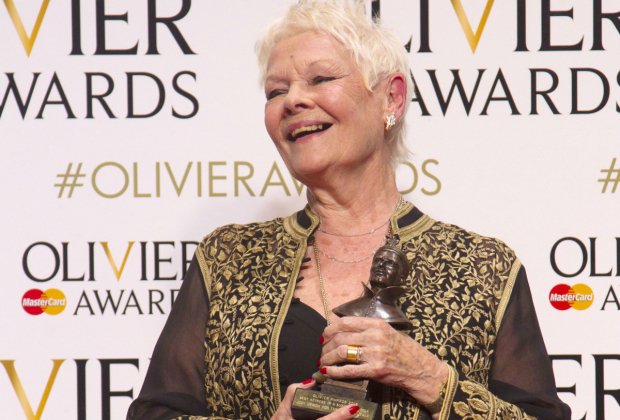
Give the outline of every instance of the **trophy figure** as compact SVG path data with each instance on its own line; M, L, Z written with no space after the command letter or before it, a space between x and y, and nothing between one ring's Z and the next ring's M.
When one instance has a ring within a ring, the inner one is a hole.
M376 318L385 320L395 329L403 331L411 329L412 325L408 318L397 305L397 301L405 292L403 285L409 274L411 267L405 253L396 246L396 239L388 237L385 245L378 249L373 258L368 284L363 284L364 290L362 296L335 308L333 312L339 316L352 316ZM326 378L319 372L312 375L318 384L322 384L320 392L309 390L297 389L292 404L292 415L297 420L314 420L330 413L347 404L356 404L361 408L356 417L365 420L378 420L381 414L377 403L369 401L368 388L371 381L363 379L338 380ZM352 361L356 359L356 355L352 353L348 359Z

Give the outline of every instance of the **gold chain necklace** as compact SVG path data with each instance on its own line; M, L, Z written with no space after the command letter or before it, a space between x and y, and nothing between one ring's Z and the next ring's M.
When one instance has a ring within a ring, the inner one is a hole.
M314 252L317 265L317 269L319 278L320 289L324 308L327 326L331 326L331 321L329 313L329 306L327 301L326 294L322 277L320 262L318 249L316 245L316 238L314 238ZM393 237L392 228L391 230L391 224L388 230L388 235L385 237ZM364 291L363 289L359 296L360 297L363 295Z
M332 233L324 231L320 227L320 215L319 217L319 226L317 226L317 230L327 235L343 237L355 237L368 235L373 233L387 224L390 220L390 218L380 226L376 228L372 229L368 232L357 234L349 235ZM405 201L403 196L399 193L399 198L395 204L395 212L403 206Z
M331 326L331 321L329 313L329 306L327 301L326 294L322 277L320 262L318 253L318 249L316 246L316 238L314 244L314 252L317 265L317 269L319 278L320 289L326 318L327 326ZM390 226L388 233L386 237L392 237L392 231ZM363 289L358 298L365 294ZM367 287L369 282L366 282Z
M319 279L320 287L324 308L327 325L328 326L332 325L331 324L328 305L324 286L322 278L319 258L318 251L316 245L316 238L314 244L314 249L315 257L317 265Z
M319 248L317 239L315 235L314 245L315 249L326 257L333 261L350 264L358 263L366 260L372 257L376 252L379 248L385 244L385 240L382 240L378 247L365 256L360 259L354 260L345 260L329 255ZM342 235L330 233L324 231L317 227L317 230L325 234L330 235L344 237L354 237L361 236L373 233L378 229L382 227L390 221L390 217L384 224L377 228L373 229L369 232L360 234L352 235ZM394 213L400 209L404 205L405 201L402 195L399 195L399 199L397 201L395 205ZM391 229L391 226L388 230L388 233ZM319 219L319 227L320 225L320 217Z

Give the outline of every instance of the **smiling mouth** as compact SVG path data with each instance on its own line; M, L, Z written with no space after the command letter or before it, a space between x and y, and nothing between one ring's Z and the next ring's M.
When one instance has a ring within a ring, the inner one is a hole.
M315 125L311 125L297 128L290 133L288 137L288 140L293 142L302 137L312 134L324 131L330 128L333 124L319 124Z

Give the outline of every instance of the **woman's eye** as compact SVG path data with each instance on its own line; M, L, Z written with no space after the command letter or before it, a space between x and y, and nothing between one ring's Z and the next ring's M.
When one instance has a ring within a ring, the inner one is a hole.
M282 90L273 90L267 94L267 100L270 100L284 93L286 91Z
M331 81L336 79L334 77L318 76L312 80L313 82L313 84L318 84Z

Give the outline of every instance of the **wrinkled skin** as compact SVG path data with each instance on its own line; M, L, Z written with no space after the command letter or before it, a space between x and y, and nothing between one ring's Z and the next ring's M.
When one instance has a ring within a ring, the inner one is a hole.
M324 345L320 361L325 376L335 379L352 378L367 378L392 387L401 388L423 405L427 405L437 400L444 381L448 375L448 367L435 356L406 334L397 331L383 320L359 317L345 317L333 321L325 330L323 335ZM336 366L346 361L347 347L354 344L362 347L362 364L346 364L342 366Z

